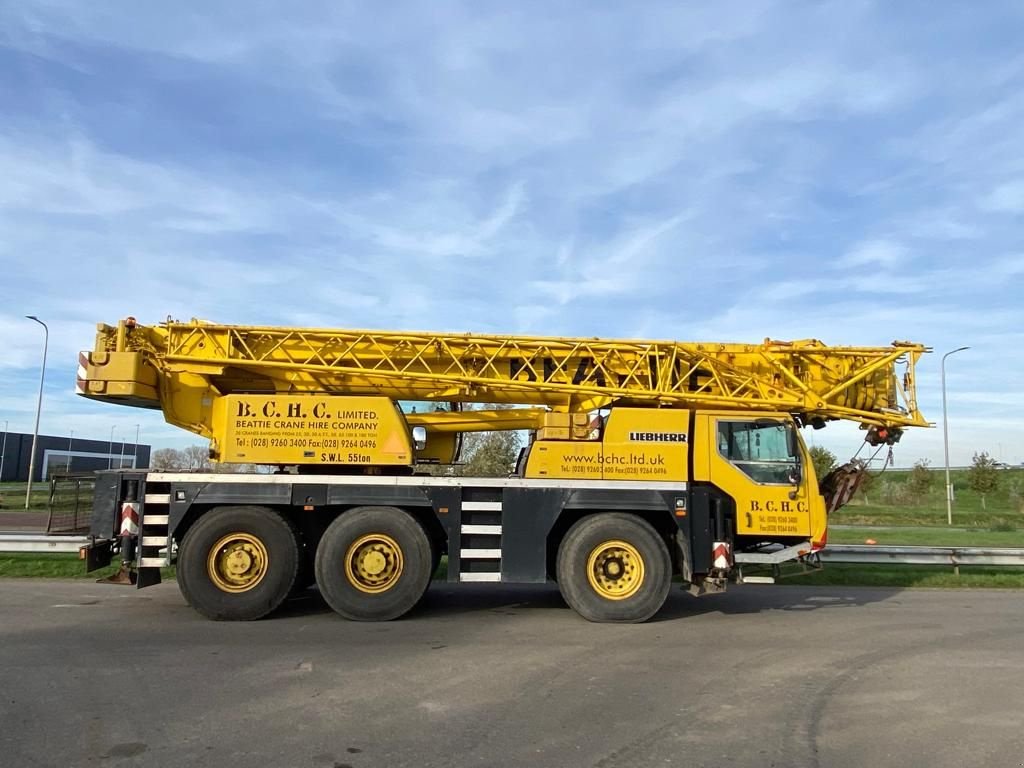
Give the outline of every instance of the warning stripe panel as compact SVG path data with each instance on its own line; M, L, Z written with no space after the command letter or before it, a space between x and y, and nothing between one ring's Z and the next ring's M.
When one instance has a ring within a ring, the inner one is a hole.
M461 504L463 511L500 511L502 508L502 503L499 501L465 501Z
M83 393L86 391L87 379L87 367L89 363L89 359L84 352L80 352L78 356L78 367L76 373L76 393Z
M463 524L461 527L461 533L470 534L501 535L502 531L502 525L474 524Z
M460 581L465 582L497 582L501 581L501 574L497 572L479 572L475 573L460 573Z
M501 549L490 549L478 548L476 549L462 549L459 554L462 559L501 559Z

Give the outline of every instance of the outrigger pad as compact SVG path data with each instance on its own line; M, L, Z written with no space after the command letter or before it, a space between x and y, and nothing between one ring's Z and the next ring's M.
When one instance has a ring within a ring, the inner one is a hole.
M136 572L127 567L123 566L116 573L108 577L98 579L96 583L114 584L131 586L136 583L137 576Z

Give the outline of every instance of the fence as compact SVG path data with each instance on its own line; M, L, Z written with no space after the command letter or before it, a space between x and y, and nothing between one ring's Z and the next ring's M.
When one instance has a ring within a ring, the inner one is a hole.
M46 532L53 534L65 534L84 533L89 530L95 486L95 473L70 474L56 475L50 479L49 512Z

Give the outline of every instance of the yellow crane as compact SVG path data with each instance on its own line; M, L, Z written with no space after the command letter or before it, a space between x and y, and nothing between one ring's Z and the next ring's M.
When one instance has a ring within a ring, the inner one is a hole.
M406 549L389 533L362 548L328 533L361 517L384 515L355 500L380 497L392 511L418 520L434 558L447 552L451 577L465 581L557 579L570 603L586 617L601 620L647 619L673 568L700 592L741 576L741 563L777 562L780 556L763 554L765 542L782 548L782 559L804 558L824 545L827 513L852 496L864 466L848 465L819 486L798 429L839 419L858 422L871 445L894 444L907 426L928 426L915 401L915 364L927 348L904 341L885 347L831 347L814 340L745 344L432 333L223 325L194 320L145 326L130 318L113 325L99 324L93 350L81 354L77 392L92 399L162 410L168 422L210 439L211 457L222 462L278 465L289 474L238 482L253 491L247 507L284 499L281 479L315 473L326 488L308 494L317 503L276 505L303 552L314 552L321 591L338 612L353 618L382 618L377 588L389 572L397 590ZM251 531L225 542L197 538L205 513L184 514L175 524L172 503L167 538L177 547L182 585L193 605L208 615L220 615L203 596L212 583L214 603L256 590L258 565L272 560L262 538ZM513 475L494 500L493 481L422 475L417 466L455 461L461 433L497 429L529 430L530 438ZM430 499L459 491L459 517L471 532L449 529L451 506L423 517L392 495L356 491L390 477L395 485L422 488ZM556 509L515 516L514 546L460 547L455 540L470 536L491 544L509 540L507 511L526 491L561 496ZM618 530L622 537L593 542L576 528ZM196 482L156 475L141 478L147 488ZM666 551L633 529L640 521L654 528ZM238 597L229 617L249 617L246 598ZM249 569L238 587L225 574L244 565ZM345 565L337 574L320 561L336 554ZM663 553L672 566L662 574L650 570ZM98 513L98 536L117 518ZM491 509L473 508L484 486ZM500 404L510 408L461 410L469 404ZM663 516L641 510L650 504L666 506ZM494 511L501 522L471 522ZM136 567L150 569L143 545ZM114 495L124 501L123 477ZM634 505L627 520L614 517ZM217 511L230 519L230 505Z

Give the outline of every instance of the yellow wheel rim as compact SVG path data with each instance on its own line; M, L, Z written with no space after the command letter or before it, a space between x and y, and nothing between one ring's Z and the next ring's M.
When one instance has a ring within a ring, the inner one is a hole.
M345 574L350 584L360 591L372 594L384 592L393 587L403 573L404 563L401 548L395 540L386 534L372 533L360 537L349 547L345 556Z
M601 597L611 600L623 600L635 594L644 581L644 561L638 550L628 542L617 540L610 540L600 544L591 551L587 563L587 577L591 586Z
M266 547L260 539L248 533L234 532L223 537L209 550L207 566L208 574L212 582L222 591L232 593L246 592L256 587L266 575L269 560Z

